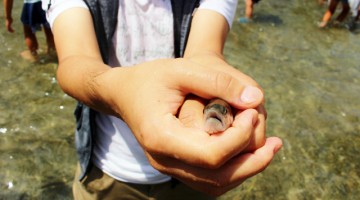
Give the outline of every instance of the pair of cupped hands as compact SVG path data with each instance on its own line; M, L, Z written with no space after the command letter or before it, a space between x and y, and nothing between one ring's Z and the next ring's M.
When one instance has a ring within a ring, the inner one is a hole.
M282 146L281 140L276 137L266 138L266 112L264 106L264 95L262 90L254 80L228 64L219 56L210 54L186 58L157 60L131 67L112 68L110 73L105 72L101 77L102 81L122 81L117 84L112 83L106 84L119 86L119 91L112 93L110 101L114 102L115 111L129 126L142 147L150 163L154 168L179 180L191 187L208 194L218 196L237 186L250 177L264 170L270 163L276 153ZM233 123L228 129L221 133L210 135L203 130L203 109L207 99L219 98L225 100L236 110Z

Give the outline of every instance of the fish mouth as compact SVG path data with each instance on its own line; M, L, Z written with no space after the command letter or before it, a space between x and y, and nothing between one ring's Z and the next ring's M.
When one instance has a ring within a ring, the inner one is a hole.
M227 129L225 116L222 115L219 111L215 110L206 110L208 111L203 114L205 114L204 118L205 120L204 129L207 133L212 134L220 133L226 130Z
M219 124L220 122L223 127L225 123L225 116L224 118L223 114L220 113L216 110L208 110L205 114L205 119L206 121L210 119L218 121Z
M233 116L231 108L226 102L220 99L214 99L216 100L212 100L207 104L204 109L204 128L207 133L212 134L223 132L229 127L231 126L233 120Z

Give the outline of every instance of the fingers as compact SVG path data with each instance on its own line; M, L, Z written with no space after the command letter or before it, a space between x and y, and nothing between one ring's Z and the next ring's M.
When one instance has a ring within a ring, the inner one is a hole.
M257 111L253 109L249 109L239 114L235 120L232 127L229 128L221 134L210 135L198 128L185 128L179 121L175 120L171 117L161 121L163 126L157 126L155 120L151 123L153 127L161 127L155 133L162 131L164 134L155 134L147 138L143 143L144 147L149 153L172 157L181 160L181 161L195 166L199 166L207 168L217 168L219 167L228 160L242 151L249 143L254 129L253 125L257 118Z
M205 125L203 119L203 113L204 105L205 101L202 99L191 94L186 100L181 108L179 112L178 119L187 127L191 127L201 129L203 129ZM266 130L266 112L264 107L262 105L257 109L258 111L257 119L253 119L254 128L253 135L250 140L249 145L241 152L246 153L252 152L261 147L265 144L266 136L265 134ZM238 114L244 111L238 111L237 115ZM237 119L237 121L241 121L241 119Z
M261 147L265 144L266 138L266 112L264 107L263 106L259 106L257 109L258 113L257 123L255 124L255 128L253 134L253 136L250 142L250 143L243 152L244 153L248 152L252 152Z
M258 149L252 153L249 153L241 155L237 158L234 158L234 159L230 161L233 163L229 163L235 170L233 175L235 179L240 177L244 178L248 178L256 174L261 172L266 169L266 168L270 163L275 155L280 149L282 146L282 142L280 138L275 137L271 137L266 139L264 146Z
M211 166L218 167L222 165L222 164L241 152L248 146L253 136L254 126L257 120L257 115L258 115L257 111L252 109L248 109L240 113L234 120L232 126L222 133L218 134L212 135L214 137L210 137L214 141L207 147L216 152L210 152L207 158L209 160L213 159L214 161L210 162ZM217 159L213 156L220 156Z
M157 169L163 173L168 174L182 181L192 187L201 191L214 195L219 195L237 186L250 177L266 169L266 168L270 163L275 155L282 146L282 141L278 138L272 137L267 139L265 145L252 153L240 154L233 158L218 169L207 169L191 166L181 162L179 160L166 158L157 156L149 156L150 163Z

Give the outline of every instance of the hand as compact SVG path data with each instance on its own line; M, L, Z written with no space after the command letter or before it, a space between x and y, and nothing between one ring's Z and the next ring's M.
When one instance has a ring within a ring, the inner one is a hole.
M220 195L237 186L250 177L264 170L270 162L272 158L281 146L281 140L278 138L270 138L266 141L265 131L266 121L266 112L264 107L261 105L256 108L258 112L251 139L244 150L237 156L229 160L218 169L208 170L210 169L202 169L209 177L213 177L218 182L209 182L205 183L200 181L196 182L190 182L178 176L178 179L193 188L215 196ZM190 94L186 99L179 112L179 119L185 126L203 129L204 123L203 110L205 106L206 100ZM222 59L222 58L213 54L207 54L209 55L204 55L192 57L192 60L203 64L212 68L220 68L228 65ZM246 84L258 87L255 81L244 75L243 80ZM234 118L237 118L241 116L241 110L239 110ZM251 159L247 160L250 157L258 160L252 164ZM267 156L258 155L263 153ZM247 165L249 168L243 167ZM189 172L191 170L185 170ZM236 171L240 173L235 173Z
M318 27L321 28L325 28L326 27L328 22L324 21L320 21L322 22L318 22Z
M187 95L191 93L207 99L219 97L225 100L238 109L257 107L263 100L263 93L257 87L244 87L238 79L220 71L212 70L185 59L169 59L150 62L129 68L113 68L97 77L96 84L107 88L99 93L106 102L110 102L110 106L121 118L125 120L145 150L151 154L156 154L173 157L189 164L213 168L219 166L243 150L243 143L248 143L257 117L257 112L253 109L246 112L242 112L240 117L234 121L234 126L228 129L225 134L211 138L205 131L192 128L186 128L176 117L178 111ZM226 147L219 147L217 142L221 142Z
M219 168L217 169L211 169L195 168L187 169L191 166L185 166L188 173L195 171L194 176L196 176L196 170L202 171L202 176L212 177L215 182L211 182L211 180L195 181L189 181L181 177L175 177L179 180L191 187L205 193L217 196L222 194L234 188L250 177L264 170L271 161L274 155L279 149L281 146L281 141L277 138L269 138L266 142L265 135L265 119L264 114L258 114L258 121L255 126L254 132L250 142L244 150L238 155L228 161ZM179 113L179 119L188 127L193 127L203 129L204 124L203 117L203 112L205 100L190 94L184 103ZM168 164L170 163L162 163L164 164L163 168L165 169L174 168ZM241 117L241 113L237 113L237 117Z
M174 175L175 178L191 187L204 193L215 196L219 196L243 183L247 179L265 170L281 147L282 143L280 139L275 137L271 137L266 139L264 146L251 153L242 154L235 157L219 168L217 169L208 169L192 167L175 161L174 163L168 162L164 162L162 167L169 170L185 171L190 176L194 179L188 179ZM206 178L202 180L198 180L203 177Z
M242 73L238 70L231 66L219 55L213 52L205 52L207 53L197 54L188 58L197 63L210 68L217 69L221 69L228 73L229 75L234 74L241 78L240 80L242 84L257 87L262 90L255 80L248 76ZM191 127L202 128L203 124L203 112L204 106L206 101L198 97L192 95L186 99L179 113L179 118L186 126ZM248 146L244 149L243 153L246 152L252 152L257 149L261 147L265 144L266 136L266 112L263 101L256 109L258 113L254 131L253 136ZM243 111L235 108L235 113L241 113ZM235 114L235 118L238 116Z
M259 88L242 84L244 75L236 70L230 74L200 65L187 59L170 59L150 62L128 68L112 68L96 77L95 84L103 86L100 99L110 102L111 106L118 116L125 120L142 146L152 166L163 173L173 176L197 189L205 190L206 186L211 186L219 189L213 194L218 194L229 188L234 187L246 178L264 169L271 159L275 150L282 146L279 141L269 143L261 152L270 155L259 158L257 153L247 155L252 158L257 159L257 163L251 163L251 173L240 172L236 170L240 163L245 166L246 157L237 157L249 143L254 129L254 123L257 123L258 113L254 108L258 107L263 101L263 94ZM237 114L232 127L228 129L222 134L210 136L205 132L196 128L185 127L176 116L186 96L191 93L206 99L217 97L224 99L234 107L245 111ZM223 179L209 174L214 172L228 176Z
M197 97L193 95L189 95L186 99L179 111L178 116L179 120L187 127L191 127L200 129L204 131L204 113L203 111L206 105L207 100ZM266 133L265 129L266 125L266 112L264 107L261 105L256 109L258 113L256 122L254 125L254 131L251 138L249 143L242 153L252 152L261 147L265 144L266 137ZM242 111L240 109L235 116L235 118L239 116Z

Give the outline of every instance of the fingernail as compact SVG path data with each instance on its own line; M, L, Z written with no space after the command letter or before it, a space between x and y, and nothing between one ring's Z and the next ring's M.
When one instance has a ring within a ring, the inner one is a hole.
M242 92L242 93L240 97L240 101L244 103L252 103L258 101L261 97L262 99L262 92L259 88L252 86L247 86Z

